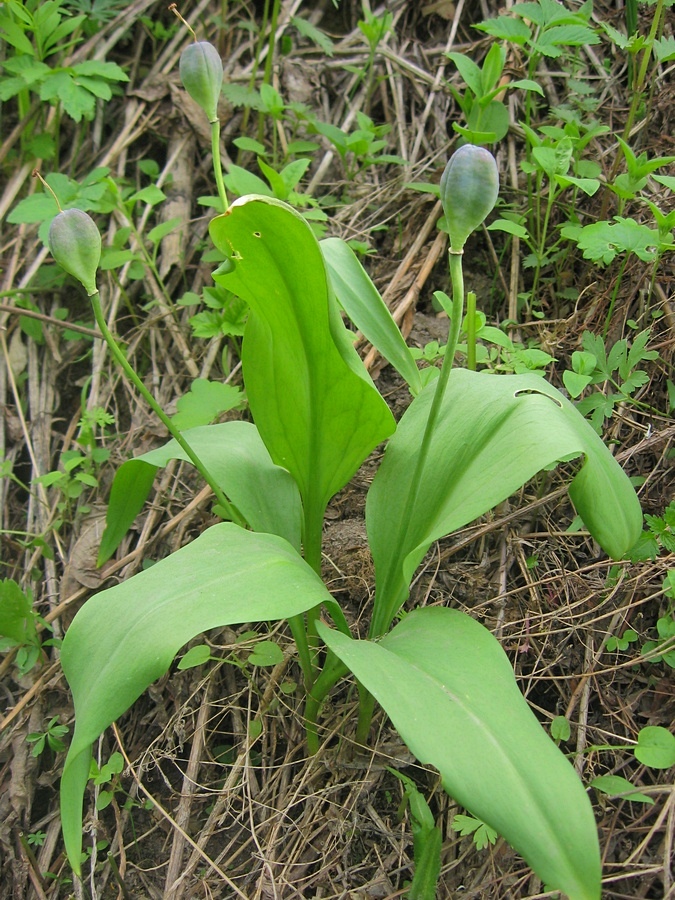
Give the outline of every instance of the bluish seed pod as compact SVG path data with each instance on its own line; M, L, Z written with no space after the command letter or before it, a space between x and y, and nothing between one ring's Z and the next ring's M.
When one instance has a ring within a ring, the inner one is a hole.
M466 143L452 155L443 173L440 184L440 196L450 237L450 249L454 252L461 252L469 235L479 227L494 207L499 193L499 178L496 162L493 156L487 149Z
M54 218L50 226L48 237L49 248L56 262L68 273L81 283L89 296L97 292L96 277L101 255L101 239L99 231L92 218L84 211L72 208L58 213Z
M210 123L217 120L217 109L223 81L223 66L221 57L215 47L208 42L201 41L190 44L183 51L180 58L179 68L181 80L187 92L192 98L205 112Z

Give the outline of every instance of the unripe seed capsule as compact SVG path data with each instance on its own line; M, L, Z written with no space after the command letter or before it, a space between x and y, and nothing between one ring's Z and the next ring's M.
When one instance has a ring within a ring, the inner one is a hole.
M450 249L454 252L461 252L469 235L479 227L494 207L497 200L499 189L499 178L496 162L492 154L484 148L469 144L465 144L454 153L446 166L440 182L440 196L450 237Z
M86 212L72 208L58 213L53 219L49 229L48 242L51 253L57 263L83 285L89 296L97 292L96 277L101 255L101 239L100 234L92 218Z
M185 48L181 54L179 68L181 80L188 93L207 115L209 122L217 121L217 109L223 81L223 66L221 57L215 47L208 42L201 41L192 43Z

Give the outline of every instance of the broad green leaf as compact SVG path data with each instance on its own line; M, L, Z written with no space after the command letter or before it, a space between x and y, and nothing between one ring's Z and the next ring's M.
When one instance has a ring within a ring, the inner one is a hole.
M250 654L247 660L249 664L259 666L274 666L284 660L283 650L274 642L269 640L265 640L258 643Z
M600 860L596 826L590 802L572 766L546 734L519 691L509 660L491 633L465 613L446 608L427 608L413 611L379 642L353 640L320 624L320 636L387 712L398 732L420 762L434 766L441 774L445 790L466 809L498 832L520 853L544 882L578 900L600 900Z
M267 184L255 174L249 172L241 167L235 165L231 165L225 178L225 183L228 190L240 196L246 195L252 193L271 196L272 192Z
M557 741L565 741L569 740L571 733L570 725L568 720L564 715L559 715L552 720L550 728L552 738Z
M246 422L233 421L215 425L203 426L183 432L185 438L223 490L255 531L277 533L296 547L300 546L301 505L297 488L288 472L273 463L254 425ZM106 520L106 526L98 556L98 566L110 558L145 503L158 468L164 466L172 459L188 460L176 441L172 440L163 446L125 463L118 469L113 482Z
M503 231L513 235L522 239L526 239L529 237L529 233L523 225L514 221L501 218L491 223L487 227L487 231Z
M337 304L330 294L327 270L318 243L308 223L289 206L273 199L252 196L233 202L227 213L211 220L210 232L216 246L234 263L233 272L213 276L217 282L247 301L251 308L243 341L242 360L247 394L253 417L274 462L290 471L299 486L307 520L318 525L330 497L346 484L372 449L395 429L394 418L372 383L341 320Z
M473 134L484 136L480 143L493 143L500 140L507 134L509 127L509 112L505 105L495 99L484 106L474 104L468 117L467 124L467 130ZM487 135L494 135L489 140L485 139Z
M320 579L287 541L274 535L249 532L231 523L222 523L212 527L188 545L125 582L94 595L78 612L64 638L61 654L62 667L73 694L76 724L61 780L61 815L63 836L71 866L79 875L82 827L82 801L89 770L92 744L113 721L125 712L151 683L166 673L179 649L195 636L211 628L295 616L331 598Z
M592 196L596 193L600 186L599 180L594 178L581 178L568 175L555 175L556 182L562 187L573 185L579 188L588 196Z
M408 347L380 294L351 248L339 238L328 238L319 243L330 277L330 281L338 302L352 321L365 337L402 376L414 394L420 393L422 385L419 371Z
M177 665L177 669L181 671L191 668L201 666L211 659L211 648L206 644L202 644L193 647L187 651Z
M642 517L639 503L631 483L605 445L572 404L542 378L531 374L498 376L458 369L452 371L424 466L417 498L408 496L421 440L436 384L430 385L412 402L389 443L382 463L369 492L366 511L367 528L376 571L376 596L371 636L383 635L406 597L411 577L432 542L464 526L506 499L538 472L559 460L584 455L586 460L569 487L570 496L589 531L609 555L620 559L635 544L641 532Z
M529 79L519 79L509 83L508 87L513 88L517 88L528 91L535 92L541 95L542 97L545 96L543 89L538 83Z
M651 797L642 793L626 779L620 776L613 775L597 776L590 782L591 786L595 788L599 791L611 797L618 797L632 801L653 805L655 801Z
M665 728L660 726L646 726L638 733L638 743L634 750L635 757L643 764L652 768L665 769L675 765L675 736Z
M569 394L573 398L577 398L592 381L592 376L583 374L566 369L563 373L563 382Z
M185 224L182 217L176 217L161 223L150 230L147 234L147 239L154 244L158 244L162 239L173 231L178 227Z
M127 200L128 203L139 202L143 202L153 206L161 202L166 199L166 196L162 190L155 185L149 185L132 194Z
M461 76L474 95L478 98L482 97L484 93L482 84L481 69L470 57L458 52L449 52L445 54L456 66ZM499 47L496 44L492 46Z

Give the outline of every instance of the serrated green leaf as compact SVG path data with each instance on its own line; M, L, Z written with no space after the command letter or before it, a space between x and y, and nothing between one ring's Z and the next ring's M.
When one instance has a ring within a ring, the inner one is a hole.
M500 17L486 20L475 26L474 27L494 37L521 45L525 44L531 37L532 33L530 29L522 20L506 16L498 16Z
M332 57L334 53L334 43L327 34L319 29L306 19L294 15L291 19L293 26L297 29L299 33L306 37L319 47L327 57Z
M659 242L659 231L637 223L632 219L616 216L613 222L603 221L584 226L581 230L577 242L585 258L609 264L619 252L632 252L645 261L653 261Z
M219 382L214 382L201 378L195 380L192 384L189 392L177 401L177 412L172 418L173 424L182 431L199 426L211 424L219 415L230 410L242 408L244 399L242 391L237 387Z
M97 60L86 60L73 66L73 70L78 74L95 78L105 79L111 81L126 82L130 80L127 75L121 67L115 63Z
M263 105L260 94L257 90L241 85L234 83L225 81L222 87L222 93L231 104L236 107L242 106L256 110L261 110Z

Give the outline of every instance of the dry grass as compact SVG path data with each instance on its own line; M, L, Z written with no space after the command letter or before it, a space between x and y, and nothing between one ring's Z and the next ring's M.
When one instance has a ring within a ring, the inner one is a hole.
M149 690L95 749L101 762L119 750L127 761L113 803L99 815L87 800L86 846L104 840L85 890L100 898L391 898L404 896L413 858L410 825L398 815L402 787L386 766L402 767L422 784L444 833L440 897L535 898L549 895L504 842L482 852L449 828L457 808L440 789L435 773L419 768L380 713L369 749L352 743L355 701L349 682L336 691L321 720L323 749L307 759L292 642L282 627L275 631L286 657L276 668L245 673L223 663L167 676ZM642 767L626 750L593 751L594 744L629 744L647 723L671 727L675 713L672 669L640 660L635 645L625 653L607 652L606 640L632 626L646 641L665 606L660 584L673 558L613 567L586 538L565 533L572 516L559 476L551 474L482 521L436 546L416 579L413 600L422 604L455 604L483 620L498 635L514 663L520 685L544 724L562 714L573 724L569 749L584 780L609 772L623 775L654 799L653 806L595 797L607 898L675 898L672 864L675 806L672 773ZM58 467L60 453L74 447L84 387L87 404L111 411L117 424L105 441L113 456L101 472L99 486L62 517L57 492L0 479L2 575L31 588L41 615L60 637L83 600L100 585L124 578L189 541L210 522L208 494L184 466L170 465L157 479L153 498L115 559L100 572L94 562L109 482L116 464L163 441L162 431L116 370L103 344L90 341L91 316L81 292L71 285L66 291L32 293L45 342L30 340L20 330L14 294L4 294L0 314L0 403L3 410L0 451L23 484ZM222 378L221 355L237 360L225 340L191 340L187 312L172 301L209 283L209 266L199 260L208 221L195 198L212 192L203 124L179 88L176 63L186 35L155 40L140 16L172 25L166 4L136 0L76 52L79 60L102 54L129 68L127 95L110 101L88 128L61 121L60 169L79 179L98 165L135 184L140 159L156 159L169 201L161 207L164 219L180 216L191 225L164 243L158 262L160 276L131 281L126 270L102 280L103 304L138 370L167 409L197 376ZM369 108L376 121L392 123L389 152L403 156L409 166L370 167L347 186L339 160L326 145L311 166L309 184L314 196L349 194L330 220L331 233L369 241L376 252L367 265L405 333L421 341L444 333L428 302L434 288L445 288L444 237L434 229L440 211L433 201L406 188L407 181L437 181L449 149L448 123L459 116L442 79L457 78L442 51L462 48L479 61L487 47L470 25L498 11L494 1L390 4L396 25L377 60L378 83ZM11 651L0 664L6 707L0 733L0 898L58 898L72 892L60 837L57 791L62 756L32 757L26 738L55 716L72 727L72 707L56 654L52 649L28 675L19 678ZM354 1L310 3L283 2L277 33L289 32L291 15L311 16L336 39L335 55L328 59L310 44L277 62L275 80L283 94L311 104L324 120L345 127L366 98L360 88L348 103L354 78L343 66L363 64L367 54L356 25L361 7ZM325 576L357 626L366 611L373 578L361 523L369 467L330 506L325 547ZM644 511L659 514L673 497L673 420L625 405L606 433L629 474L645 478L640 490ZM524 321L521 332L565 361L586 328L601 331L616 273L576 260L569 281L585 289L577 306L558 301L555 283L542 287L543 320ZM516 247L504 255L484 237L470 262L467 282L492 292L490 319L514 318L516 295L526 279ZM664 411L674 340L673 254L663 258L650 302L664 314L654 321L651 345L660 352L640 399ZM599 113L615 132L622 128L630 98L624 58L602 59L598 47L580 51L585 73L604 99ZM2 291L25 290L47 256L31 227L2 226ZM35 187L28 176L36 161L20 157L21 124L9 102L3 111L2 216ZM651 156L672 153L673 86L664 78L654 84L652 117L640 122L633 138ZM611 329L616 339L643 313L650 268L633 257L625 274ZM228 80L246 85L254 68L250 33L235 27L219 36ZM515 128L497 151L507 197L514 197L521 141ZM407 398L371 350L361 349L397 413ZM211 38L221 4L202 1L183 11ZM242 110L223 109L225 159L242 128ZM214 657L236 652L235 633L209 634ZM539 74L550 97L565 90L565 79L554 69ZM69 341L55 315L63 306L83 330ZM596 18L620 27L621 15L607 1L596 4ZM609 137L592 146L607 173L613 164ZM231 21L257 16L255 4L229 3ZM31 848L24 836L44 832L43 846ZM522 60L513 57L508 72L519 78ZM586 206L589 216L600 212L600 195ZM262 735L251 738L253 720L262 722Z

